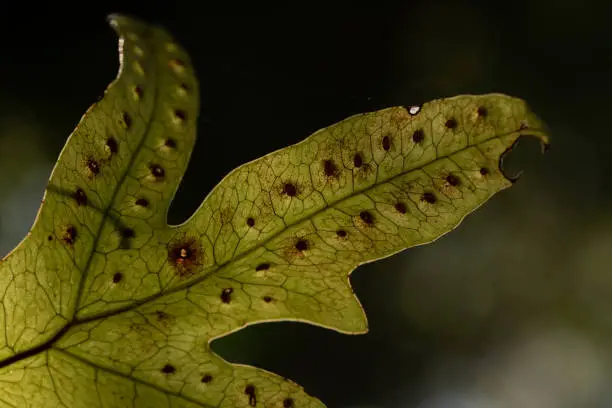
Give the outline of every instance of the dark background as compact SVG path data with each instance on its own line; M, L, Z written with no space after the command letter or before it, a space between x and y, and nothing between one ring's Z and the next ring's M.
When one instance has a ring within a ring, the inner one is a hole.
M332 408L415 407L421 408L506 407L547 408L612 406L612 218L609 211L612 192L612 106L610 1L537 1L485 3L424 1L383 8L260 10L249 15L218 11L175 6L118 7L99 10L41 13L2 13L0 25L0 253L7 253L26 234L34 217L55 159L77 122L117 73L116 37L104 20L110 12L126 13L165 26L190 53L200 80L201 108L198 143L170 216L171 224L186 220L220 179L238 165L299 141L313 132L353 114L401 104L408 105L463 93L503 92L526 99L552 129L552 151L541 157L535 142L525 141L509 160L509 171L525 170L522 179L466 219L462 225L439 241L357 269L351 280L369 316L370 334L352 337L304 324L280 323L257 325L215 342L213 348L228 360L260 366L296 381Z

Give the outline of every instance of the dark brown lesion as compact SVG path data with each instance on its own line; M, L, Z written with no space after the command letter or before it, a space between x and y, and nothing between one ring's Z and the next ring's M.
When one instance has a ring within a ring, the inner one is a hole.
M248 396L249 400L249 406L254 407L258 406L257 405L256 393L255 386L252 384L248 384L245 388L244 393Z
M334 162L334 161L330 159L325 159L327 160L323 160L323 166L324 174L328 177L332 178L336 178L338 175L339 171L337 166Z
M382 139L382 147L385 151L389 151L391 147L391 138L389 135L385 135Z
M87 204L87 198L86 194L83 189L79 188L77 188L74 193L73 196L77 204L77 205L82 206Z
M130 115L126 112L125 111L122 115L123 124L127 130L131 129L132 125L132 119Z
M460 180L459 177L453 174L448 174L445 179L447 183L451 186L455 187L459 185L460 184Z
M293 408L295 407L294 400L291 398L288 397L283 400L283 408Z
M68 246L72 246L74 244L78 234L77 233L76 227L70 225L68 226L67 226L62 237L63 242L65 242Z
M456 128L458 124L457 120L453 117L452 117L448 119L447 120L445 123L445 127L449 129L454 129Z
M422 143L425 137L424 130L422 129L418 129L414 131L412 135L412 139L414 143L418 144Z
M198 239L194 237L184 237L180 239L172 242L168 245L168 261L180 278L184 278L192 276L200 269L203 263L203 253L202 248Z
M228 304L231 302L231 296L233 292L233 288L229 287L231 288L224 288L221 293L220 298L223 303Z
M101 165L99 161L94 158L90 156L86 160L86 166L89 172L90 176L95 176L99 174L101 169Z
M298 190L297 186L293 183L289 182L286 182L283 186L282 194L283 194L289 197L293 197L297 195L298 194Z
M374 217L371 212L365 210L360 212L359 216L361 220L364 223L369 226L373 225L374 223Z
M106 141L106 146L109 152L111 157L117 154L118 152L118 144L117 140L113 137L108 137Z
M432 192L426 192L422 194L421 200L430 204L432 204L436 203L437 199L434 193Z
M151 173L156 180L162 180L165 176L165 172L164 168L160 165L155 163L153 163L149 165L149 169Z
M172 365L170 364L166 364L161 368L161 372L164 374L168 375L173 374L176 372L176 368Z
M406 214L407 210L407 207L405 203L403 202L399 202L395 203L394 207L397 212L401 214Z

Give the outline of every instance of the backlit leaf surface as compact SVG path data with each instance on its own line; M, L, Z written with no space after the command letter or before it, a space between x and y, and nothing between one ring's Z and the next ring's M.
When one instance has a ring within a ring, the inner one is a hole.
M521 135L533 135L548 143L541 123L521 100L500 94L468 95L432 101L421 106L395 107L354 116L317 132L301 142L236 168L212 191L189 220L178 226L167 225L167 211L185 170L195 139L195 125L198 112L198 86L187 53L162 29L119 15L109 19L119 36L121 63L118 78L110 85L103 99L88 110L62 150L30 234L0 265L0 407L323 407L322 403L289 380L257 368L228 363L211 351L209 342L252 323L294 319L352 334L367 332L366 316L347 279L357 266L433 240L453 229L466 215L512 183L501 171L501 159Z

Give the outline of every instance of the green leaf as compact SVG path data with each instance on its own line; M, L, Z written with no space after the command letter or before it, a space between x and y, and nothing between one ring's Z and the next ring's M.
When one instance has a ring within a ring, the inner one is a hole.
M501 169L501 159L521 135L535 135L546 145L548 140L542 124L521 100L500 94L460 96L432 101L420 107L396 107L354 116L317 132L301 142L236 168L212 191L192 217L181 225L167 225L167 211L185 170L195 139L195 125L198 112L198 85L188 56L164 30L120 15L109 18L120 38L121 71L102 99L88 110L61 152L30 234L0 263L0 406L31 407L322 407L322 403L288 380L257 368L228 363L211 351L209 342L248 325L264 321L297 320L352 334L367 332L367 320L347 277L358 266L431 241L455 228L463 218L496 193L512 185Z

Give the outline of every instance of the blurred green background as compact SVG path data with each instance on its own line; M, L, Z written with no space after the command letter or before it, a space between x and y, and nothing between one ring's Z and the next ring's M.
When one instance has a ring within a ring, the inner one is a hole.
M357 269L350 279L369 316L370 334L351 337L304 324L278 323L254 326L215 342L212 347L228 360L260 366L294 380L333 408L415 407L420 408L555 408L612 406L612 136L612 57L611 2L538 0L488 3L423 1L382 8L258 10L252 14L219 13L202 3L198 12L185 4L108 9L19 15L4 13L0 20L3 49L0 65L0 253L6 254L25 236L33 220L54 162L72 129L117 73L116 37L104 21L108 12L125 12L167 27L190 53L200 79L201 101L199 139L170 216L171 224L186 219L221 178L238 165L300 140L316 130L351 115L390 106L417 104L436 98L465 93L503 92L526 99L552 130L552 149L542 157L535 141L525 141L508 161L509 172L525 171L520 181L468 217L456 230L433 243Z

